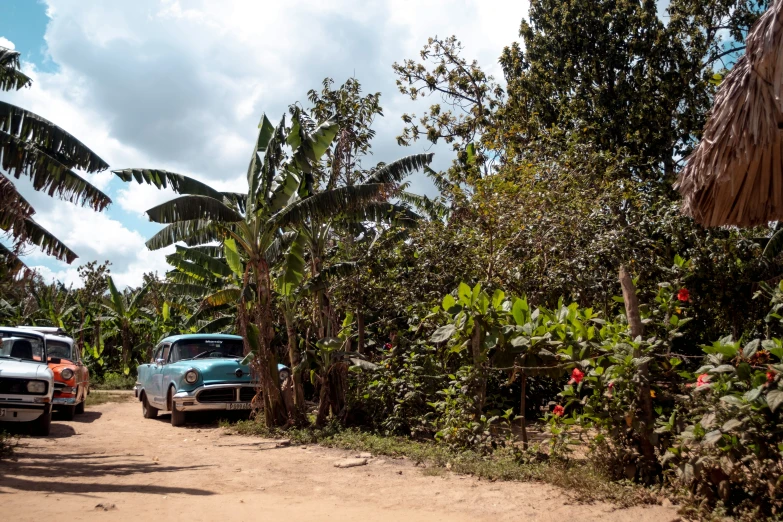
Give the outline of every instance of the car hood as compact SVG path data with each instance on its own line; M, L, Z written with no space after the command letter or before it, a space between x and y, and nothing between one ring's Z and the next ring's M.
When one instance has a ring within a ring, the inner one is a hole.
M233 381L242 382L249 382L251 378L250 374L251 370L249 366L240 364L241 359L225 358L217 358L215 359L201 359L181 361L181 363L199 371L202 379L205 383L212 381L229 382ZM237 370L241 370L241 376L237 376Z
M0 378L4 377L9 378L17 378L38 379L45 380L51 383L53 382L53 373L46 365L39 362L31 361L21 361L14 359L8 359L2 358L0 361Z

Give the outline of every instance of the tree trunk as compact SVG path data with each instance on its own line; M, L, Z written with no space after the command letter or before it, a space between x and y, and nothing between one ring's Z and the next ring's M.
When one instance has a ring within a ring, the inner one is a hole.
M528 438L526 422L526 390L527 378L526 373L522 369L521 378L521 386L520 409L520 417L522 433L523 449L526 450L528 449Z
M291 409L293 422L297 425L304 425L307 423L306 410L301 373L301 368L296 368L299 364L299 352L297 342L297 336L293 318L291 313L286 312L284 315L286 326L288 341L288 349L289 365L291 369L291 376L293 388L293 409Z
M639 366L639 404L642 411L642 419L639 436L642 453L646 468L657 469L658 463L651 439L653 432L653 408L649 380L649 367L646 363ZM635 340L643 335L643 326L640 315L638 300L633 282L625 267L621 265L619 275L631 335ZM634 349L634 358L642 355L640 345Z
M359 309L357 312L357 327L358 331L357 348L358 353L363 355L365 352L365 320L363 310Z

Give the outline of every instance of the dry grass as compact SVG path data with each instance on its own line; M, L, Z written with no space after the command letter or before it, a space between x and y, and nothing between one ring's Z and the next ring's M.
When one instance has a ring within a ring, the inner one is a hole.
M136 398L128 394L121 394L102 392L98 392L92 391L87 397L85 404L88 407L108 403L115 403L130 402Z

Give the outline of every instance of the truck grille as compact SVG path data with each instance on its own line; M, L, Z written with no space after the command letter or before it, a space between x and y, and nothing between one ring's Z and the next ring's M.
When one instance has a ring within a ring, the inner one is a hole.
M207 389L200 392L197 397L197 401L205 403L214 402L236 402L236 388L218 388L216 389Z
M248 402L252 400L256 395L256 391L254 387L242 387L239 394L240 402Z
M31 379L4 378L0 378L0 394L29 395L45 395L48 390L48 382L47 384L47 388L43 394L33 394L27 391L27 384Z

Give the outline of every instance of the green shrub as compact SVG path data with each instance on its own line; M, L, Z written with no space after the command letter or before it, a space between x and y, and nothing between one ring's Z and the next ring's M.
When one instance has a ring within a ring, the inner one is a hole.
M106 390L132 390L136 382L136 377L132 375L125 375L118 373L109 372L104 375L102 380L91 384L92 388Z

